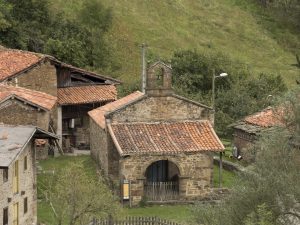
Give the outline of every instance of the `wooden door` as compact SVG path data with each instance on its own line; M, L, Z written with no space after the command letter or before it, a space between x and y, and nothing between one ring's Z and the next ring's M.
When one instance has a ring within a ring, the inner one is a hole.
M13 225L19 225L19 203L15 203L13 206Z
M14 194L19 192L19 166L18 161L15 161L14 165L13 178L13 192Z

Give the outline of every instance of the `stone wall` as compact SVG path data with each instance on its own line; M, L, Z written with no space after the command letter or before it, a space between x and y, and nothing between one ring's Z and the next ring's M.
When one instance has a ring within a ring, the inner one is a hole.
M94 120L90 118L90 145L91 155L92 157L97 163L100 167L105 173L107 176L108 174L108 161L107 142L107 135L106 131L96 124Z
M237 130L234 131L233 139L233 143L237 148L239 155L241 155L245 161L249 162L253 161L255 157L251 149L255 141L255 137L243 131Z
M188 120L192 120L207 119L213 122L213 116L210 110L206 108L192 103L188 101L184 100L171 96L165 97L149 97L140 101L121 110L111 116L112 122L146 122L161 121Z
M7 182L3 182L3 171L4 170L0 169L0 217L2 221L3 215L3 209L8 207L9 215L9 225L13 225L13 205L18 202L19 206L19 225L29 225L36 224L37 220L37 204L36 181L36 177L35 173L36 169L35 160L35 151L33 146L33 142L31 140L21 154L17 158L19 166L19 193L13 194L12 184L14 168L13 170L14 161L8 169L9 177ZM27 196L28 202L28 209L27 213L24 213L24 200ZM27 170L24 170L24 157L27 156ZM10 201L7 200L10 198Z
M89 116L86 114L85 114L81 116L82 124L81 126L77 126L74 135L75 133L76 139L76 143L77 148L82 149L90 149L90 133L89 120Z
M167 160L173 162L178 167L179 171L179 186L180 200L193 200L203 198L210 194L211 189L210 189L212 180L213 172L213 158L211 153L186 154L182 153L181 154L171 155L139 155L131 156L124 158L120 158L120 177L131 181L131 194L132 202L134 205L138 204L141 200L143 195L144 183L146 179L145 174L147 168L154 162L161 160Z
M48 126L50 118L50 112L46 112L42 110L40 111L39 111L35 108L25 104L17 100L10 100L3 103L6 105L0 105L0 122L5 124L18 125L30 125L37 126L43 129L48 130Z
M53 65L48 61L41 63L32 69L25 73L18 76L10 81L9 83L13 85L17 85L28 89L35 90L50 94L50 95L57 96L57 80L56 69L54 65Z

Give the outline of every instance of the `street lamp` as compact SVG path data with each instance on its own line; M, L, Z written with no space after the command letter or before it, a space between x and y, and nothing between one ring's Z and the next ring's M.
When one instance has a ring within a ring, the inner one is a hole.
M215 113L215 80L216 78L220 78L228 76L228 74L226 73L222 73L217 76L215 74L215 70L213 69L212 86L212 108ZM219 169L219 188L223 187L222 186L222 166L223 168L222 163L222 152L220 152Z
M213 69L212 84L212 107L214 111L215 109L215 80L216 78L220 78L228 76L228 74L226 73L222 73L217 76L215 74L215 70Z

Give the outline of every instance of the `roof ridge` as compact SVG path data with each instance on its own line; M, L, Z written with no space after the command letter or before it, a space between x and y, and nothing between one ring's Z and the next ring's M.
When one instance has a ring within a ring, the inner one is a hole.
M39 94L47 95L51 96L55 98L55 96L49 94L41 91L30 89L23 87L19 86L15 86L9 85L2 83L0 83L0 87L8 88L12 88L24 90L30 92L41 93Z
M157 121L141 121L125 122L113 122L111 123L112 125L117 124L164 124L179 123L183 123L192 122L203 123L207 122L209 123L211 122L207 119L203 119L199 120L173 120L165 121L167 120Z

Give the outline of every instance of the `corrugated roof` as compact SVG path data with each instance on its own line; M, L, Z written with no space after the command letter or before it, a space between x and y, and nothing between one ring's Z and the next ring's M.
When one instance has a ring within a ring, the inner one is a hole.
M105 127L105 114L111 112L136 100L145 94L141 93L143 92L137 91L130 94L113 102L107 104L101 107L95 109L89 112L88 113L91 118L102 128L104 129Z
M33 126L23 126L1 125L0 123L0 167L9 167L9 165L13 162L26 146L27 144L36 133L40 138L56 138L56 136L52 134Z
M45 110L51 110L56 103L57 98L51 95L45 93L32 90L19 87L12 86L1 84L0 85L0 102L4 101L11 98L17 98L20 100L25 101L29 104L31 104L35 106L35 107L39 107Z
M81 86L62 88L58 88L58 103L61 105L71 105L82 104L97 103L108 102L116 100L117 96L117 91L115 86L113 85L92 85L90 86Z
M144 122L136 123L123 123L109 124L108 126L111 137L112 136L113 140L121 155L157 153L158 154L171 154L183 152L183 153L192 152L199 152L208 151L219 152L224 150L224 147L216 134L209 121L205 120L199 121L168 122L162 122L148 123Z

